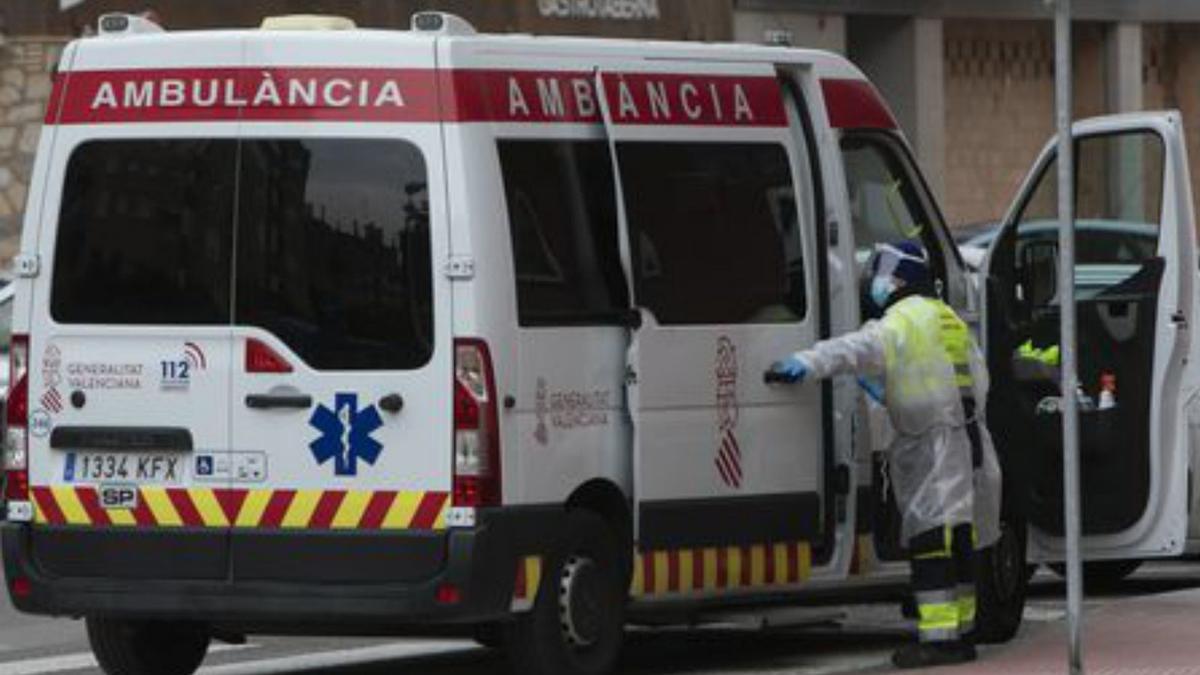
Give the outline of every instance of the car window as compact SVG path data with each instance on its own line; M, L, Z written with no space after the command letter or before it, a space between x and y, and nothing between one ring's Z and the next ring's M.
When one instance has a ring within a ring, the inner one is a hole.
M903 159L889 141L875 135L846 134L841 145L857 251L869 253L876 244L912 241L926 245L936 240L928 240L933 219L926 207Z
M1147 129L1083 137L1076 141L1075 230L1076 266L1108 266L1112 269L1086 275L1086 284L1077 273L1080 297L1092 296L1123 283L1145 263L1156 258L1163 189L1163 142L1157 134ZM1036 185L1017 216L1017 266L1026 258L1024 252L1035 242L1041 242L1057 255L1058 192L1057 159L1052 158L1038 176ZM1053 273L1053 266L1043 266L1046 273ZM1038 284L1035 278L1027 283Z
M244 140L241 155L240 203L238 208L236 324L259 326L279 337L310 366L324 370L411 369L426 364L433 352L432 278L426 165L419 149L407 141L367 139Z
M716 324L796 322L806 318L808 305L796 196L786 147L772 143L696 143L626 142L618 145L622 188L632 242L637 303L651 310L659 322L666 324Z
M228 324L230 320L230 265L237 141L225 139L107 140L84 143L74 150L67 166L59 218L50 305L53 318L64 323L155 324Z
M156 139L95 141L79 145L68 162L55 250L51 297L51 315L62 323L252 325L271 331L315 369L404 369L420 367L431 357L433 340L432 273L429 234L429 200L423 156L415 145L401 140L353 139Z
M620 260L611 155L606 141L502 140L498 142L514 259L519 323L524 326L570 325L614 323L623 319L628 309L628 292Z
M840 141L856 251L856 262L860 265L865 263L877 244L910 241L922 246L928 253L935 277L945 282L946 276L941 244L937 231L942 226L915 168L897 140L889 135L877 132L856 131L846 133ZM864 318L868 318L872 310L870 303L862 303Z

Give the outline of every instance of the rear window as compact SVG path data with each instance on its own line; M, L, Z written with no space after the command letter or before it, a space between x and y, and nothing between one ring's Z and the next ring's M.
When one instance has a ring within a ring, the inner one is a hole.
M236 324L261 326L280 338L314 369L411 369L423 365L433 353L433 326L428 201L425 162L416 146L400 141L355 140L247 141L242 148L237 251Z
M158 324L228 324L231 316L229 283L237 142L230 140L124 140L88 142L76 148L68 164L58 230L51 300L52 316L61 323Z
M61 323L180 325L254 325L271 331L316 369L411 369L427 363L433 350L432 278L426 167L419 149L406 141L365 139L245 140L175 139L95 141L77 147L68 165L55 254L50 312Z

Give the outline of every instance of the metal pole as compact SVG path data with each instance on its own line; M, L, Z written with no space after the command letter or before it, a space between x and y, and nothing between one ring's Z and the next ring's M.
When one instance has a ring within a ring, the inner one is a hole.
M1082 573L1080 543L1081 535L1079 473L1076 331L1076 314L1074 280L1074 181L1073 140L1071 132L1072 90L1070 0L1055 0L1056 86L1056 114L1058 145L1059 287L1061 330L1060 338L1063 424L1064 512L1066 544L1068 639L1069 672L1073 675L1082 675Z

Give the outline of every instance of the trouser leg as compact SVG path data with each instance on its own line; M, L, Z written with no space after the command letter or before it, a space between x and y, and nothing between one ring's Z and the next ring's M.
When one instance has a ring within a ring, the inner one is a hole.
M909 543L913 592L918 612L918 631L921 642L929 643L957 641L960 637L957 591L958 582L953 555L953 537L951 528L943 527L924 532L911 539Z
M952 529L952 555L955 572L956 588L956 598L960 633L964 635L974 630L976 617L975 554L977 535L972 524L959 524Z

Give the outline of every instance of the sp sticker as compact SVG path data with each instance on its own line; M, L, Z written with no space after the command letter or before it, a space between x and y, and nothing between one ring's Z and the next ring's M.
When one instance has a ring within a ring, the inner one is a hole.
M99 486L97 490L100 504L105 509L136 509L138 502L138 490L136 486L127 484L106 484Z
M333 459L335 476L357 476L359 459L374 466L384 447L371 436L383 423L374 404L358 409L358 397L357 393L339 392L335 394L333 409L321 403L314 409L308 423L322 435L310 442L310 451L317 463L323 465Z

